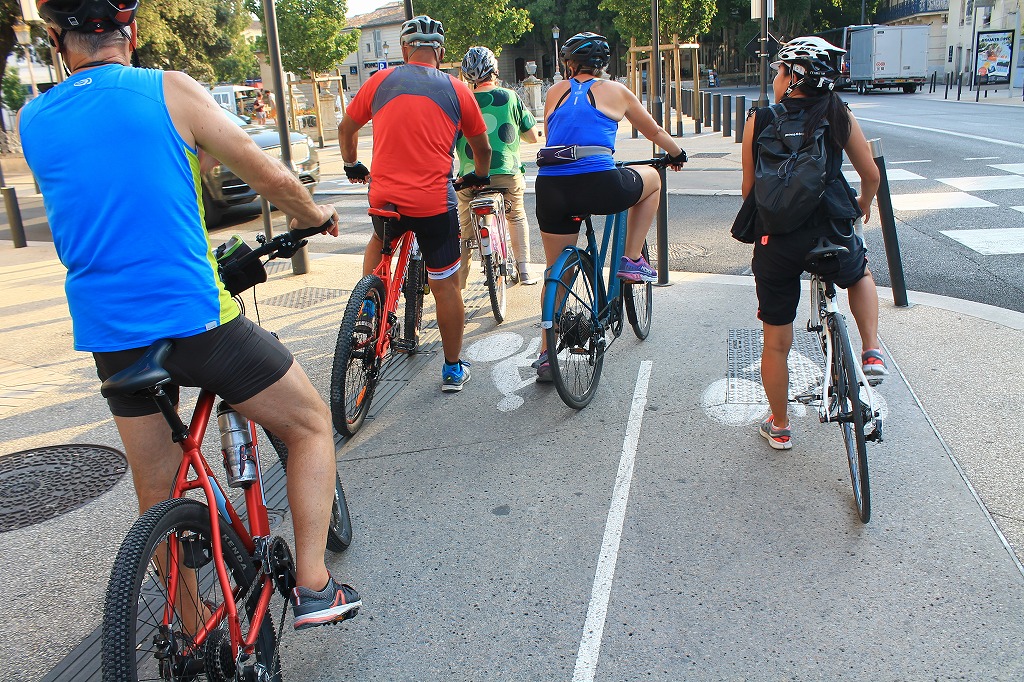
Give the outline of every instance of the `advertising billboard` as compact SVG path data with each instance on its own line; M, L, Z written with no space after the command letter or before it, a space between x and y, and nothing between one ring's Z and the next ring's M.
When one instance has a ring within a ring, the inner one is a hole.
M1015 34L1015 30L978 31L975 50L976 58L975 71L976 85L983 87L994 87L1009 86Z

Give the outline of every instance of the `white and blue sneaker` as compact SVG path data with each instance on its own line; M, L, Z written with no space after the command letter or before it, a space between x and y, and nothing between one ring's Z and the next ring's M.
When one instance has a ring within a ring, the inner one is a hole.
M441 388L443 392L457 392L462 390L464 386L471 379L470 364L460 360L455 363L451 363L445 362L442 370L442 386Z

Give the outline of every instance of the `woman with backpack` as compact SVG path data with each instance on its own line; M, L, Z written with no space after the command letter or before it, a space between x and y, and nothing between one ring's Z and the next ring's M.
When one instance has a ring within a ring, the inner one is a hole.
M866 250L860 232L860 218L867 222L880 177L862 130L847 106L832 89L839 74L836 63L845 51L818 37L799 37L783 45L771 67L777 71L773 84L776 106L750 110L742 143L743 197L755 192L758 208L752 264L764 341L760 374L772 413L761 423L759 431L774 449L790 449L792 444L788 413L789 377L787 363L800 296L800 278L806 267L805 257L823 235L836 245L846 246L850 253L839 255L838 272L832 277L836 285L848 290L850 306L862 339L862 362L865 375L880 378L887 373L877 337L878 301L875 283L867 266ZM777 182L779 173L756 173L764 162L764 150L802 136L798 157L791 162L793 179L787 178L786 187L814 186L799 175L801 166L825 168L824 193L819 196L787 196L792 207L805 209L810 217L793 220L787 225L770 220L787 207L766 205L768 192L757 184ZM844 150L862 181L858 198L841 173ZM813 142L820 139L825 158L815 158Z

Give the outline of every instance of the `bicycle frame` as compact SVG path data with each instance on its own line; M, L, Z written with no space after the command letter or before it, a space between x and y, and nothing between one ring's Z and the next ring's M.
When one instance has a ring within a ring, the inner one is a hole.
M607 302L613 302L620 299L622 284L618 278L610 275L607 282L604 277L605 262L617 263L624 253L625 246L627 210L616 214L606 216L604 231L598 248L591 217L585 217L587 243L584 247L574 246L566 247L551 268L545 272L545 282L556 286L545 286L541 325L543 329L551 328L554 322L553 315L558 313L555 308L559 278L550 276L552 272L562 272L567 261L576 252L586 252L592 259L594 270L592 274L596 290L594 294L594 316L603 323L610 318L611 307ZM550 311L552 315L550 320L546 311Z
M247 420L256 453L255 460L258 476L257 485L248 485L244 491L244 501L249 524L247 528L224 493L200 450L217 395L204 389L199 394L190 425L186 428L174 412L176 423L171 424L184 455L176 476L171 498L182 498L190 490L201 489L207 498L211 528L212 555L222 593L234 596L216 609L194 635L194 640L200 644L227 617L233 655L243 648L251 654L274 590L274 582L265 573L258 602L249 620L250 624L247 636L243 638L235 600L240 596L232 590L226 567L223 562L220 529L222 518L232 527L249 553L255 553L258 539L269 536L269 520L265 501L262 475L254 422ZM167 580L168 603L163 616L163 625L169 626L172 615L171 605L175 604L179 582L179 566L176 542L168 540L170 558ZM164 415L170 420L167 409L174 411L165 395L166 405L157 400Z
M825 356L825 368L823 372L821 393L819 397L818 411L819 421L825 423L831 420L828 402L829 391L832 387L830 370L835 346L832 329L828 323L830 317L841 314L837 303L834 283L825 281L813 273L810 280L811 306L811 319L817 319L817 324L813 327L808 322L808 331L815 331L821 339ZM874 402L874 397L868 380L860 364L853 363L858 382L861 387L861 402L867 405L875 423L875 429L880 433L880 418Z
M373 272L385 285L385 298L381 332L378 336L375 352L378 358L384 358L389 351L392 339L391 331L393 324L391 317L397 309L398 301L401 294L401 286L406 274L412 249L418 248L413 231L407 231L397 238L385 241L382 253L382 259ZM393 270L392 263L397 245L398 258ZM385 237L387 234L387 226L390 221L385 221Z
M504 195L499 191L480 192L477 197L471 200L470 206L476 237L477 245L481 259L496 252L501 257L501 276L508 276L508 264L510 256L508 252L508 226L504 207L499 211L496 206L497 201L504 203Z

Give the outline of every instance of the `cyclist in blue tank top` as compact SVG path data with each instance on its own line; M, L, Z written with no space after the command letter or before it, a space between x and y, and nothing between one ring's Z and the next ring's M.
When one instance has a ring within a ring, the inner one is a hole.
M174 338L175 348L165 365L175 383L165 388L176 403L179 385L201 386L217 393L240 412L278 435L289 448L288 494L295 534L297 584L293 604L301 600L303 617L318 616L322 623L345 619L337 604L357 608L360 599L353 589L334 581L323 562L335 486L335 451L329 410L305 374L277 339L244 317L221 283L204 226L199 167L218 159L290 217L292 229L329 224L328 232L337 237L338 215L332 206L317 206L293 173L263 152L243 130L230 121L208 91L186 74L137 68L137 0L38 0L50 42L63 57L70 77L24 106L17 121L26 159L40 185L57 253L67 269L66 290L77 350L92 351L101 381L134 363L155 340ZM167 497L183 454L153 400L127 396L108 399L133 475L140 513Z
M580 228L571 216L584 214L609 215L629 209L625 253L618 266L617 276L626 282L657 281L657 274L642 255L642 247L659 205L660 175L650 165L616 169L612 156L619 122L625 117L641 133L669 154L671 169L680 170L686 158L682 149L652 117L633 93L620 83L597 78L609 62L610 48L604 36L586 32L575 35L564 44L559 53L569 79L555 84L549 89L545 106L545 131L548 147L575 145L583 148L574 162L540 166L535 186L538 222L545 252L546 267L550 268L563 250L577 242ZM538 382L551 381L551 371L545 348L534 365L538 371Z

